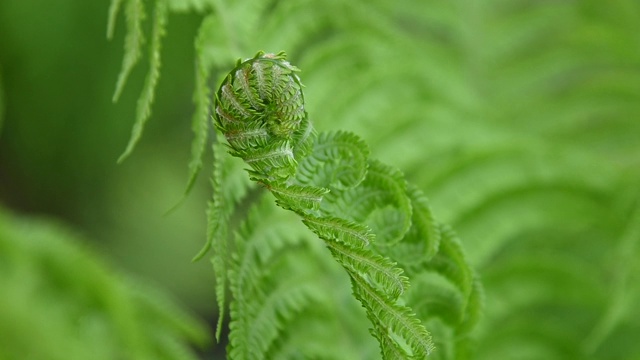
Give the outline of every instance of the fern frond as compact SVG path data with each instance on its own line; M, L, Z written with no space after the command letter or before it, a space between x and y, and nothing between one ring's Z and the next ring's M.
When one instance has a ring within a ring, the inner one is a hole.
M211 260L216 278L216 298L219 312L216 330L216 338L219 342L222 329L226 297L226 286L228 279L228 237L229 221L237 203L245 194L249 185L245 177L234 179L242 171L238 164L222 156L225 149L221 142L216 142L213 147L214 161L211 180L213 191L213 195L207 209L207 236L205 244L192 261L198 261L213 247L214 253Z
M248 338L235 348L237 352L231 352L229 357L241 359L244 358L249 359L253 359L252 354L268 354L268 350L272 343L278 338L279 334L284 328L286 323L312 303L317 303L322 302L317 298L316 289L313 284L298 283L294 284L285 282L278 288L272 289L272 293L262 301L260 310L249 326L249 331ZM239 353L249 354L247 356L234 356ZM245 349L246 344L251 344ZM255 347L250 347L255 343Z
M440 227L435 221L426 198L418 188L410 184L407 189L412 209L411 226L405 235L402 241L391 247L385 249L392 257L398 260L407 267L407 271L412 272L414 269L418 272L423 269L423 264L431 259L439 250L441 238Z
M485 303L485 295L483 286L478 275L475 275L471 291L466 301L466 306L462 323L457 327L456 331L461 334L465 334L471 331L478 323L484 313Z
M303 238L298 231L294 231L290 219L283 218L287 213L274 212L272 202L265 196L252 211L236 237L236 251L233 257L230 280L234 300L231 304L231 314L229 356L235 359L256 359L265 358L269 347L275 341L287 322L300 312L318 302L320 295L312 285L303 280L307 269L299 268L293 273L286 260L286 250L301 246ZM281 271L291 274L286 281L272 273ZM270 216L263 216L266 209L271 209Z
M444 326L449 327L453 332L461 324L465 315L466 307L465 309L466 299L463 293L449 280L442 275L434 272L424 272L412 277L412 281L413 285L405 298L408 305L410 304L415 311L418 317L426 323L436 318L440 320Z
M112 0L110 3L108 16L107 27L107 39L110 40L112 39L117 18L123 0Z
M357 248L366 246L373 241L374 235L366 226L340 218L334 217L317 217L310 215L305 215L302 220L305 225L322 239L333 240L338 240Z
M449 279L455 286L459 288L465 300L471 293L474 281L474 275L464 255L461 243L451 228L447 226L441 225L442 241L441 239L440 250L437 255L428 262L427 267L434 270Z
M196 108L195 109L192 121L192 130L194 134L194 138L192 142L191 157L189 164L189 173L185 193L185 197L190 192L199 174L202 167L202 161L208 137L208 132L210 101L210 97L211 91L207 83L210 76L211 70L209 66L209 62L205 59L204 42L206 38L207 25L206 18L200 26L195 42L196 59L195 84L193 99Z
M276 197L278 205L288 210L295 210L299 211L312 210L318 210L323 197L330 191L328 189L312 186L301 186L297 185L281 186L278 184L262 180L257 180L265 185L268 190Z
M205 245L201 251L196 255L192 261L196 261L204 256L213 245L214 254L211 259L216 281L215 288L216 298L218 309L218 317L215 335L218 342L220 341L225 312L227 276L227 258L229 254L227 240L227 226L222 222L229 219L220 213L221 206L213 200L209 202L207 213L208 222L207 231L207 240Z
M125 53L123 59L122 68L116 84L116 89L111 101L117 101L131 72L141 57L141 49L144 42L144 34L142 28L142 23L146 15L142 0L128 0L125 10L127 29L124 48ZM123 0L113 0L111 4L108 25L107 37L111 39L119 7Z
M409 281L407 277L403 275L403 270L397 267L395 263L391 262L389 259L373 253L369 250L365 248L359 248L353 247L339 241L327 241L327 246L336 260L343 266L351 271L364 274L375 283L379 290L389 294L390 299L395 300L404 293L409 286Z
M411 225L411 205L406 192L406 182L400 171L392 167L383 164L378 161L369 161L368 168L364 181L358 187L342 190L336 189L327 195L326 206L322 209L330 213L339 214L343 217L367 224L377 236L376 246L393 245L401 240Z
M243 158L247 164L253 169L249 171L251 175L257 178L275 179L286 178L290 176L295 170L297 163L294 157L293 149L288 141L283 141L279 142L274 142L261 148L248 150L237 150L230 153L234 156Z
M361 302L374 326L372 333L379 341L382 353L389 357L406 356L405 347L410 348L413 358L425 358L434 346L427 331L409 307L395 303L408 287L408 279L392 260L384 256L390 248L404 240L423 250L423 254L432 257L428 263L423 259L423 269L432 269L446 277L459 289L448 293L436 287L431 297L442 294L440 313L446 306L453 315L446 321L453 329L466 319L467 301L471 295L473 276L454 236L448 231L440 238L441 229L434 221L422 194L414 188L408 189L403 175L398 169L367 158L368 148L360 138L348 132L322 133L316 136L311 129L306 113L300 110L303 103L300 81L295 74L296 69L284 60L284 54L259 54L255 57L239 63L224 80L217 94L215 118L216 126L227 139L231 155L241 158L252 167L252 180L262 184L275 196L280 207L297 213L307 227L325 242L336 261L342 265L351 278L355 298ZM255 277L246 270L233 276L235 292L242 291L244 285L254 288L253 296L265 299L257 283L245 283ZM247 307L240 311L247 299L242 297L232 304L232 317L257 310ZM294 155L289 144L307 142L306 135L311 150ZM367 248L376 234L380 237L376 247L380 255ZM247 324L236 323L231 332L242 333ZM266 350L264 344L255 344L257 355ZM238 244L239 253L245 252L243 244ZM237 350L237 356L243 357L247 354ZM433 303L429 310L439 310ZM415 216L413 210L414 202L417 207ZM475 301L473 311L478 310Z
M408 195L411 202L412 212L412 226L407 235L406 242L413 242L418 241L426 243L425 248L424 259L428 261L438 252L441 239L441 233L440 228L434 220L430 207L424 194L414 185L408 185Z
M313 184L326 187L349 188L357 186L365 177L367 170L367 161L369 150L365 142L355 134L342 131L336 132L323 132L318 135L312 145L313 152L306 157L299 165L296 179L303 184Z
M297 212L304 221L333 218L362 226L373 246L358 246L362 268L348 267L378 290L373 274L381 275L369 256L371 251L403 269L414 285L397 301L414 309L439 348L429 359L468 358L474 343L470 333L484 307L479 277L464 263L479 266L488 296L487 315L476 344L478 359L615 359L635 356L638 312L632 308L638 292L630 285L637 277L637 266L627 267L611 249L612 239L622 241L629 213L616 208L630 194L622 182L638 183L639 93L637 38L640 21L635 0L620 0L604 5L597 2L465 1L392 2L385 0L338 2L241 0L231 3L214 0L170 0L170 10L211 8L203 51L211 69L226 68L251 48L286 48L305 71L307 101L303 106L323 129L345 128L369 142L378 158L404 171L405 176L429 194L429 202L438 212L436 222L424 197L405 184L410 213L388 194L396 192L379 185L377 198L370 200L361 180L351 187L332 184L344 170L345 178L359 178L362 163L344 149L347 158L336 162L314 159L324 132L316 133L297 102L302 94L295 89L283 104L298 117L284 126L262 123L246 125L237 110L217 107L215 117L225 117L227 141L232 149L259 147L281 140L285 132L298 168L274 177L268 163L252 177L276 190L300 185L330 189L321 199L313 193L298 199L280 195L277 205ZM255 58L250 68L234 68L232 78L248 77L228 89L249 95L240 102L249 115L264 107L272 65ZM373 317L372 334L378 339L385 357L405 357L409 349ZM322 351L299 352L287 337L265 356L322 358ZM335 234L322 238L340 265L352 260L330 246L348 247L347 234ZM458 240L440 222L451 224L462 237L468 257L463 254ZM297 85L281 66L272 77L292 80L280 85ZM373 358L375 354L350 353L343 358ZM333 224L329 221L314 232L325 234ZM423 277L437 277L429 286L421 286ZM590 353L584 343L592 340L596 349ZM433 298L434 305L419 303ZM597 328L597 337L586 337Z
M235 125L229 125L225 130L225 137L230 146L235 149L241 149L248 152L257 147L266 146L269 140L269 135L268 130L264 124L246 125L241 124ZM218 115L223 116L228 116L219 110Z
M412 357L419 359L427 358L434 347L429 333L411 311L410 308L395 304L383 294L372 287L357 273L350 272L351 278L354 284L353 290L356 297L363 303L368 315L372 321L381 323L387 325L389 330L406 341L412 351ZM390 332L388 333L389 341L394 341Z
M153 18L152 41L151 40L149 69L141 95L137 102L136 119L132 131L131 137L123 154L119 157L118 162L122 162L130 154L140 138L145 124L151 114L151 105L154 99L156 86L160 76L160 67L161 63L160 58L161 42L166 30L168 15L166 0L157 0ZM139 0L132 0L138 3Z
M375 323L374 328L370 329L372 336L376 338L380 344L380 348L381 354L383 359L388 360L402 360L410 358L409 354L395 341L389 336L388 331L383 325L379 323Z

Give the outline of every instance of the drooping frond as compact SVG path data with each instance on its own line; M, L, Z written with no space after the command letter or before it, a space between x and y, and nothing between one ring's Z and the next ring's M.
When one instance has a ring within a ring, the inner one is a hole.
M120 8L122 4L122 0L113 0L110 4L109 9L107 25L107 39L111 40L112 39L116 22L117 16L119 13Z
M166 30L168 15L167 5L164 0L160 0L156 2L153 16L153 25L149 58L149 69L140 98L138 99L136 111L136 119L129 142L123 154L119 157L118 162L123 161L132 151L142 134L144 126L151 114L151 106L154 100L156 88L160 75L160 66L161 64L160 55L162 40ZM141 3L141 0L129 0L133 3ZM117 87L117 91L125 84L123 79L122 84ZM126 70L126 74L131 70ZM118 91L115 95L119 95Z
M216 339L220 340L224 315L229 255L228 243L229 223L237 204L245 195L250 185L245 177L238 177L241 172L241 163L232 159L224 157L224 147L220 141L214 145L214 163L211 181L213 189L213 196L209 203L207 210L207 237L205 245L198 254L194 257L193 261L200 260L212 247L214 252L211 260L216 278L216 297L219 311L216 332Z
M124 48L125 52L123 60L122 68L117 80L116 87L112 100L117 101L131 72L142 56L142 49L145 39L142 29L142 23L146 15L143 0L128 0L125 12L127 31ZM113 0L110 5L107 33L107 38L110 39L113 35L116 20L122 0Z
M210 31L209 27L211 23L206 17L202 23L195 41L196 55L195 84L193 99L195 105L195 109L192 121L192 130L194 134L194 138L192 142L191 159L189 163L189 175L185 192L186 197L195 183L202 167L202 162L208 138L211 91L208 85L208 81L210 77L211 69L210 61L206 57L205 47L206 33Z

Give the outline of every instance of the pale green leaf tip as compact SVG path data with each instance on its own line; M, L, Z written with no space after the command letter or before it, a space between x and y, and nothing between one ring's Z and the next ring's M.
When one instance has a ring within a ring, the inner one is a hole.
M194 263L202 259L210 249L212 245L212 242L209 238L201 250L192 258L191 262Z
M107 40L111 40L113 37L114 30L117 16L119 12L121 0L112 0L110 5L108 18L107 23L107 32L106 34Z
M112 102L115 103L117 102L125 86L129 71L125 69L123 69L118 79L116 86L116 88L112 97Z
M134 149L137 142L137 140L133 138L132 138L127 146L125 150L120 156L117 161L117 164L121 164L122 162L128 158Z

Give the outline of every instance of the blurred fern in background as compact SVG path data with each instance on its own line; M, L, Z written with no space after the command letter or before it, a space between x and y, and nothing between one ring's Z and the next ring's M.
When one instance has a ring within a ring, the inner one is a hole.
M437 343L433 358L512 359L640 359L639 265L640 217L640 3L634 0L594 1L459 0L397 1L327 1L115 0L110 7L67 0L55 5L4 2L0 4L0 57L5 113L0 149L0 193L4 204L17 209L55 214L91 234L123 267L158 280L196 309L212 309L212 295L199 289L213 289L209 268L192 274L177 265L186 262L204 236L204 202L209 184L198 173L210 165L207 125L212 91L238 58L247 58L258 50L287 52L292 63L302 69L307 111L318 129L355 131L367 141L374 157L397 167L428 196L435 219L453 226L485 288L485 310L467 354L448 347L455 341L446 326L445 308L426 325ZM350 296L348 281L315 243L298 236L300 224L260 202L241 230L264 229L265 235L243 243L253 254L248 263L273 272L263 280L274 288L286 273L294 283L283 287L299 293L301 303L314 304L280 315L269 350L281 358L292 358L300 343L312 358L366 359L379 357L375 342L366 332L367 323ZM131 117L136 117L132 145L146 128L136 151L118 168L113 164L124 148ZM179 198L186 184L193 191L182 207L164 221L160 214ZM239 186L226 192L233 196L243 196L243 179L229 179ZM190 148L187 133L190 120L196 136ZM116 84L119 105L109 104ZM105 26L115 41L102 42ZM171 273L190 274L175 281Z
M17 218L3 211L0 215L0 251L2 255L0 266L0 287L2 291L0 302L0 359L197 359L188 342L198 343L201 347L209 341L207 327L192 318L166 299L164 295L139 283L132 282L102 264L98 258L80 244L77 236L57 224L42 220Z

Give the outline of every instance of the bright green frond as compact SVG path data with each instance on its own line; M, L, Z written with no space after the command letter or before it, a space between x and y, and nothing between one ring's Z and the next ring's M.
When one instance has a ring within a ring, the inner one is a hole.
M125 9L126 24L127 30L124 47L125 53L123 59L122 68L117 80L116 87L112 100L117 101L131 72L141 57L142 46L145 40L142 28L142 23L146 16L144 5L142 0L127 0L127 5ZM116 19L120 5L123 0L113 0L110 7L109 22L107 37L111 38L115 24Z
M303 218L303 223L308 227L322 239L335 240L341 241L354 247L362 247L367 245L373 241L374 236L366 226L343 219L334 217L317 217L309 215Z
M151 114L151 105L154 101L156 86L160 76L160 55L162 40L166 30L168 15L165 0L158 0L156 4L153 17L152 39L150 49L149 69L142 92L137 103L135 123L133 127L131 137L127 146L123 154L119 157L118 162L120 162L130 155L142 134L144 126ZM125 80L129 70L126 71L121 83L119 81L114 99L117 99L120 90L124 85ZM138 0L130 0L132 2L141 2ZM125 61L127 57L125 54Z
M403 270L399 268L392 262L388 259L374 253L365 248L361 248L353 247L339 241L328 241L327 246L331 250L332 254L340 264L352 271L362 274L366 274L367 278L372 280L375 285L382 291L388 293L391 299L395 300L404 293L409 286L409 279L403 275Z
M365 142L353 133L339 131L337 132L323 132L317 136L312 146L313 152L300 163L296 179L304 184L314 184L325 187L350 188L357 186L365 177L367 171L369 150Z
M206 18L201 25L195 41L196 58L195 81L196 84L194 89L193 100L195 105L195 109L192 121L192 130L194 134L194 138L192 142L191 157L189 165L189 176L185 192L185 196L189 193L195 182L199 174L203 164L203 158L206 147L206 143L208 138L210 109L211 101L210 102L211 92L208 83L211 71L210 64L205 57L205 51L204 51L207 27Z
M328 189L312 186L297 186L299 185L281 186L264 181L263 183L277 199L277 204L283 208L296 211L314 210L318 210L325 194L329 193Z
M358 274L351 273L351 277L354 284L354 293L361 302L367 311L368 315L372 321L381 323L386 325L390 331L404 340L412 350L412 357L419 359L423 359L427 357L434 347L429 333L415 316L412 312L410 308L395 304L383 294L377 291L372 287ZM392 339L392 333L390 332L385 335Z

